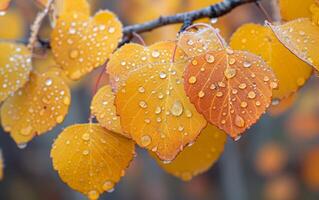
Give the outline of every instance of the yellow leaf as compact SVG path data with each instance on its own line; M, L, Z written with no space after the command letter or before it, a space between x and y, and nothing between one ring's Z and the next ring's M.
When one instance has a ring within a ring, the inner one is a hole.
M20 88L28 81L30 72L32 67L31 64L31 54L27 48L23 45L15 43L5 42L0 42L0 76L1 74L0 81L0 103L4 100L10 95L11 95Z
M293 93L295 94L291 95L290 96L279 101L275 100L272 103L272 104L269 109L269 112L271 116L277 116L281 115L287 111L291 108L292 108L295 102L296 102L296 98L298 93Z
M208 125L201 133L195 142L195 143L190 146L185 148L174 160L168 163L165 163L157 158L157 155L151 154L156 160L159 165L167 172L175 176L180 178L185 181L190 181L193 177L205 172L213 166L213 165L218 159L223 151L226 140L226 134L214 126Z
M279 5L282 18L287 21L303 17L306 17L311 18L311 14L310 9L311 5L315 3L316 0L279 0Z
M101 193L113 190L114 186L124 174L125 170L129 165L135 153L133 141L113 133L96 124L78 124L67 127L58 137L55 141L52 148L51 153L54 169L57 170L62 180L68 184L72 188L86 195L90 199L98 199Z
M0 151L0 182L3 178L4 174L4 162L3 158L2 151Z
M114 104L114 100L115 96L110 86L106 85L98 90L98 91L93 98L92 102L91 103L91 111L92 113L96 118L100 125L111 131L121 134L126 137L130 137L128 134L124 133L121 127L120 120L120 119L116 114L116 109Z
M305 84L306 80L311 76L312 72L312 68L308 65L304 63L282 45L269 28L260 25L254 24L245 24L236 31L233 35L231 39L231 46L235 49L246 50L261 56L273 70L279 82L279 87L273 91L273 98L281 99L289 96L298 90L298 89Z
M1 108L1 120L5 131L10 132L11 136L15 141L19 145L25 144L33 138L34 136L42 134L50 130L55 126L63 121L65 116L67 113L70 103L70 92L68 87L62 78L51 73L38 74L32 73L29 82L12 96L8 97Z
M187 57L181 50L177 48L174 63L172 60L176 43L174 42L160 42L148 47L136 46L136 48L130 46L130 53L126 50L122 51L116 56L112 57L108 64L121 63L118 65L107 65L111 72L119 72L117 73L110 73L111 77L121 77L120 80L127 78L124 85L118 91L115 101L117 112L120 116L123 131L130 134L137 144L150 150L155 151L161 160L171 160L188 144L194 141L201 131L206 125L205 119L199 114L186 96L182 79ZM127 59L131 59L133 54L135 59L128 65ZM117 61L112 61L112 59L120 59ZM133 52L137 52L136 56ZM144 47L145 50L141 51Z
M21 39L24 35L24 23L23 19L22 14L19 10L11 9L10 9L6 11L4 16L0 16L0 21L1 27L11 27L9 28L0 28L0 37L1 39L14 40L21 40Z
M11 2L11 0L0 0L0 12L6 10L9 6ZM0 15L1 17L1 13Z
M55 11L57 16L65 14L72 12L79 12L88 16L90 15L90 6L87 0L55 0L54 5ZM45 7L47 5L48 1L49 0L35 0L35 2L39 4L41 7Z
M118 43L122 37L122 26L120 22L112 12L106 11L100 11L92 18L89 17L80 13L70 13L60 16L55 27L52 32L51 39L52 51L56 61L71 79L75 80L90 72L95 68L103 64L117 47Z
M284 45L292 52L298 57L305 62L312 66L317 70L319 70L319 58L318 54L319 50L319 26L313 23L310 19L306 18L294 20L281 25L274 25L268 24L273 31L277 37L282 43Z
M224 48L219 39L216 35L215 29L208 28L204 28L194 32L192 31L186 31L181 33L178 40L178 46L189 56L196 56L200 55L204 53L208 50L219 50Z

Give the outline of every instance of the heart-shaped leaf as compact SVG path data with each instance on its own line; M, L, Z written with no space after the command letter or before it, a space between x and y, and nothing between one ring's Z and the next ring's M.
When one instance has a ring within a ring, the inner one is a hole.
M77 124L66 128L58 137L55 141L52 148L51 153L54 169L57 170L62 180L68 184L72 188L86 195L90 199L98 199L101 193L113 190L115 185L124 174L126 169L129 165L135 153L134 146L134 142L119 135L111 132L97 124Z
M51 39L52 43L52 51L56 61L66 72L69 77L74 80L78 79L95 68L103 64L117 47L118 43L122 37L122 25L115 15L109 11L100 11L92 18L81 13L77 12L67 13L60 16L55 27L52 32Z
M16 143L21 145L25 144L33 138L34 136L42 134L50 130L55 126L63 121L66 114L67 114L70 103L70 91L63 79L53 73L36 74L32 72L30 80L27 84L4 102L1 108L1 119L4 129L9 132Z
M205 172L213 166L213 165L218 159L223 151L226 140L226 134L214 126L209 124L201 133L195 142L195 143L190 146L185 148L172 162L166 163L158 159L156 155L151 154L155 159L160 166L167 172L175 176L180 178L185 181L190 181L193 177Z
M310 19L306 18L302 18L300 19L294 20L281 25L273 25L269 24L269 25L277 37L282 43L284 45L293 53L305 62L312 66L317 70L319 70L319 58L318 54L319 50L319 26L311 21Z
M283 98L288 97L297 91L300 87L304 85L306 81L311 76L312 72L312 67L307 64L303 62L299 59L293 54L283 45L280 42L273 33L270 28L266 27L256 24L245 24L236 31L233 35L231 39L231 47L235 49L242 50L246 50L251 52L257 55L260 55L273 70L279 82L279 87L273 91L273 98L278 99L278 100Z
M91 111L92 113L96 118L100 125L111 131L124 135L126 137L130 137L128 134L124 133L121 127L120 120L120 119L116 114L116 109L114 103L115 96L113 92L112 93L112 89L109 85L105 85L105 86L99 89L93 98L93 99L91 103Z
M32 67L31 60L31 54L25 46L20 44L5 42L0 42L0 76L1 74L0 81L0 103L4 100L10 95L11 95L20 88L28 81L30 72Z
M171 160L189 143L193 142L206 125L206 120L196 111L195 107L191 104L184 91L182 76L186 63L187 57L181 49L177 48L175 42L159 42L149 47L145 47L137 45L128 47L130 52L126 49L119 52L116 56L112 57L108 65L109 70L111 77L119 77L123 81L126 77L125 83L119 90L116 96L115 102L118 114L119 114L123 131L130 134L137 144L155 152L163 160ZM132 56L134 55L135 60L130 60ZM121 71L123 73L120 77Z
M270 104L272 95L272 89L277 88L278 84L273 72L261 58L248 52L240 51L235 51L227 47L217 51L215 46L212 50L208 49L198 56L195 56L187 67L184 74L184 82L186 94L194 105L199 113L203 114L207 121L223 130L233 138L237 139L248 128L255 123ZM213 28L211 30L217 39L221 38ZM224 43L221 39L220 44Z

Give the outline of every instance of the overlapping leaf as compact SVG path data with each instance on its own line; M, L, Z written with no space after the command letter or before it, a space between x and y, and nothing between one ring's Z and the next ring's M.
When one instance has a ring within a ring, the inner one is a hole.
M31 64L31 54L25 46L15 43L4 42L0 42L0 98L0 102L1 102L20 88L28 81L30 72L32 67Z
M279 87L273 91L273 98L280 99L287 97L296 92L298 88L304 85L307 79L311 76L312 72L312 67L304 63L293 54L284 46L280 42L269 28L260 25L254 24L245 24L236 31L233 35L231 39L231 47L235 49L246 50L261 56L273 70L279 82Z
M299 18L303 18L306 17L310 18L311 16L311 9L310 11L311 6L315 4L316 0L302 0L304 1L296 0L279 0L279 5L282 18L282 19L287 21L292 20Z
M274 32L277 37L288 49L305 62L312 66L319 71L319 58L318 54L319 50L319 26L311 21L310 19L306 18L301 18L286 23L281 25L274 25L268 24Z
M178 152L182 150L185 145L194 141L206 123L205 119L198 113L185 94L183 86L182 74L186 64L185 60L186 56L178 47L175 52L176 42L160 42L153 45L148 48L136 45L131 47L127 45L123 51L119 50L118 54L112 57L108 65L109 70L111 77L120 77L119 80L125 80L125 84L119 89L115 100L117 112L120 116L123 131L130 134L137 144L155 152L163 160L170 160L174 159ZM132 57L137 58L134 60L126 61ZM130 48L129 52L126 48ZM112 59L120 59L115 61ZM148 49L144 51L141 49ZM173 56L175 57L173 62Z
M70 13L71 12L79 12L88 16L90 15L90 6L87 0L55 0L54 5L54 9L57 16ZM45 7L47 5L48 1L49 0L35 0L35 2L39 4L41 7Z
M277 88L278 84L273 72L261 58L253 54L242 51L234 51L228 48L221 49L223 50L208 49L200 55L194 57L191 62L187 67L184 74L184 82L186 94L199 112L205 116L206 120L222 129L233 138L239 138L242 133L259 119L269 105L272 97L272 89ZM217 35L215 37L221 37Z
M0 12L5 10L9 7L11 0L0 0Z
M122 37L122 26L120 22L114 14L108 11L100 11L92 18L79 12L68 13L60 16L54 29L51 36L52 51L56 61L66 72L67 75L72 79L78 79L95 68L103 64L107 60L109 56L117 47L118 43Z
M226 140L226 134L217 128L212 125L208 125L201 133L193 145L185 148L174 160L169 163L165 163L157 158L156 154L154 156L157 162L164 170L173 175L180 178L185 181L189 181L195 176L205 172L215 163L220 156L223 151Z
M63 79L53 73L38 74L32 73L29 82L22 88L4 102L1 108L1 120L5 131L9 132L17 144L24 144L31 140L34 136L42 134L52 129L57 124L61 123L67 113L70 103L70 91Z
M135 152L134 147L134 142L111 132L97 124L78 124L66 128L58 137L55 141L52 148L51 153L54 169L57 170L62 180L68 184L72 188L86 195L90 199L98 199L101 193L108 191L112 191L116 183L120 180L133 157Z
M91 112L96 118L100 125L111 131L121 134L127 137L130 137L129 134L124 133L121 127L120 120L120 119L116 114L116 109L114 103L115 96L113 92L112 93L112 88L108 85L103 86L105 87L100 88L93 98L93 99L91 103Z

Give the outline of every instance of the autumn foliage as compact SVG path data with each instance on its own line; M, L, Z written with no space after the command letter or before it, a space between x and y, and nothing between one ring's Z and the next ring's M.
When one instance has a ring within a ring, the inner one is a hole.
M267 112L268 107L276 101L288 102L280 108L285 109L290 106L294 96L319 67L319 2L315 0L297 1L280 0L278 4L284 21L261 24L245 23L234 32L228 44L217 28L206 23L194 24L179 32L173 41L161 41L148 45L131 42L120 46L124 34L122 23L114 12L103 10L91 15L90 5L86 0L76 1L36 1L41 10L50 7L50 17L52 28L50 34L51 60L55 65L39 70L33 59L34 51L24 44L13 41L0 41L0 82L1 122L4 129L21 148L35 137L44 134L63 122L68 112L71 103L70 80L79 80L100 66L109 79L108 83L100 87L93 96L90 108L91 114L87 123L71 125L65 128L53 143L51 154L53 165L63 181L73 189L82 193L90 199L98 199L103 192L113 190L134 158L136 146L146 149L149 153L165 171L186 181L208 170L218 159L223 152L227 136L236 141ZM258 160L257 165L263 174L275 173L281 166L277 162L283 162L284 156L277 145L278 151L267 150L260 155L266 158L266 163ZM304 171L310 184L319 184L307 175L313 168L307 167ZM0 0L0 10L5 10L11 2ZM4 165L0 156L0 169ZM267 156L270 151L275 158Z

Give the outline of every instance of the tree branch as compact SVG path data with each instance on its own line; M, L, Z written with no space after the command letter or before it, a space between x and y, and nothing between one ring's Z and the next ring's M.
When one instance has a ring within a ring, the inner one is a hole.
M220 17L228 13L234 9L235 8L241 5L261 1L259 0L224 0L224 1L204 8L202 9L191 11L189 12L179 13L175 15L167 16L164 17L162 16L155 20L154 20L140 24L125 26L123 32L126 37L130 36L133 32L138 33L140 33L147 32L165 25L183 23L188 20L192 21L203 18L215 18Z
M122 42L118 45L120 46L128 42L132 39L134 33L142 33L147 32L152 30L166 25L184 23L182 30L186 28L195 20L206 18L215 18L220 17L228 13L237 7L245 4L258 2L261 0L223 0L225 1L201 9L188 12L180 13L174 15L168 16L162 16L154 20L139 24L129 25L124 27L123 32L123 37ZM42 47L51 48L49 41L42 40L38 37L38 41Z

